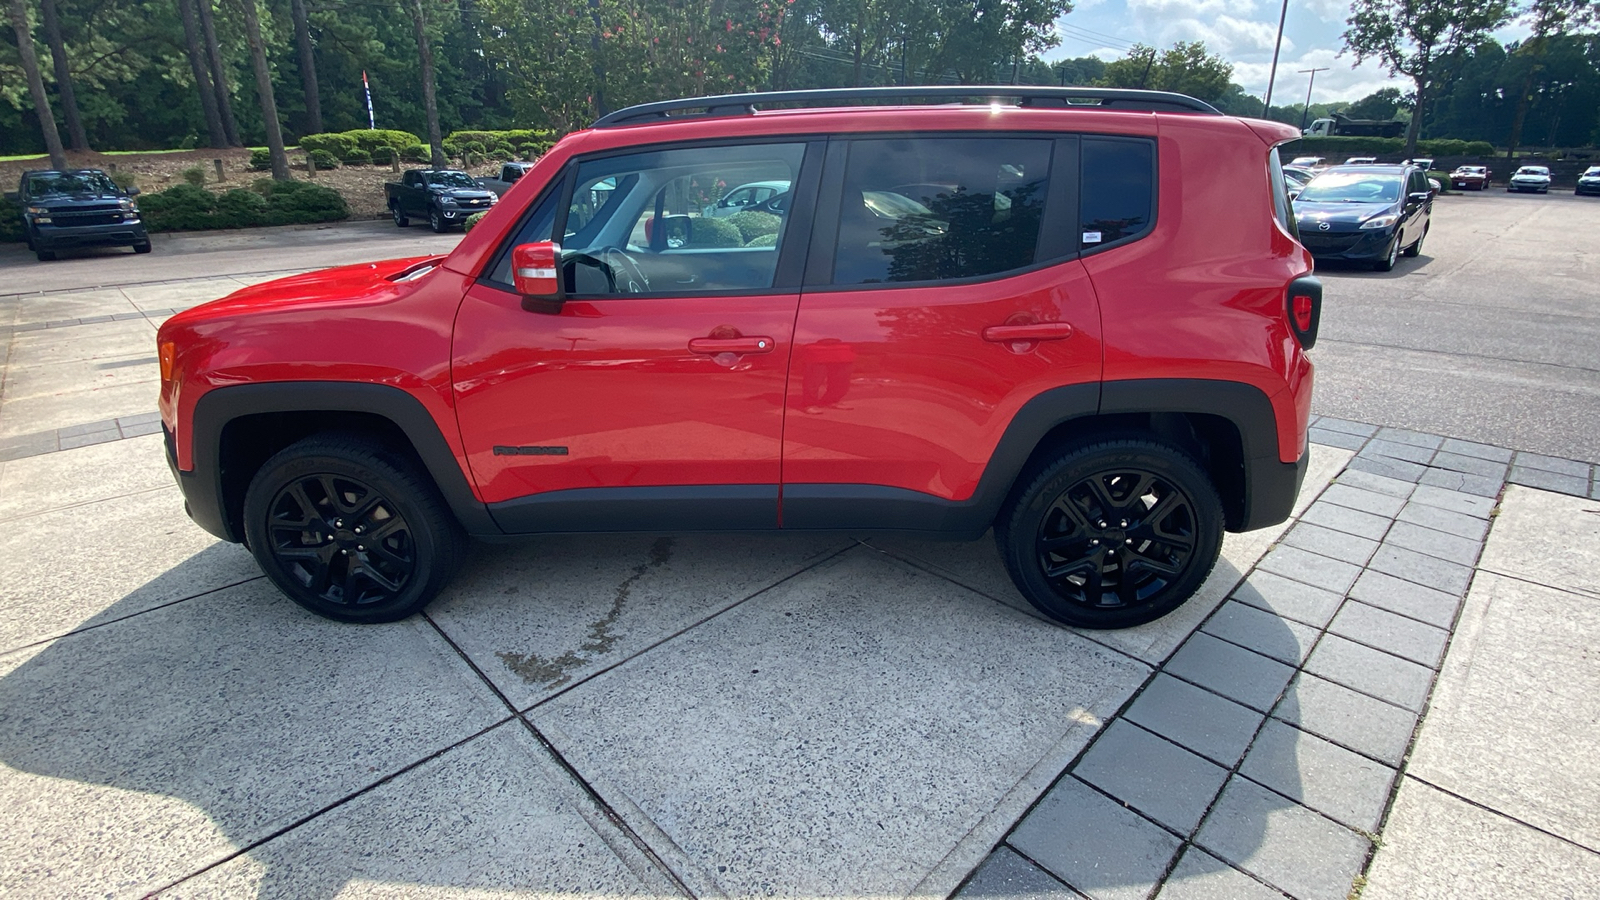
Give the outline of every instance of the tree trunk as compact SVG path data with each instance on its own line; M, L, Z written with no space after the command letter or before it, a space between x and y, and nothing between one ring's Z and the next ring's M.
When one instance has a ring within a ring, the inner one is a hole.
M60 26L55 0L41 0L42 24L48 44L51 50L54 71L72 148L78 151L88 151L89 146L77 103L70 73L70 68Z
M600 7L600 0L589 0L589 4L592 27L591 37L592 69L594 80L594 90L593 103L596 117L602 117L610 112L605 92L606 84L606 71L601 36L603 29Z
M273 180L284 181L291 180L285 148L275 103L275 96L260 30L256 0L238 0L244 16L247 37L266 133L271 162Z
M444 168L447 164L442 145L442 137L438 114L433 58L426 31L426 23L422 0L412 0L412 8L415 34L421 66L422 83L431 152L431 165L436 168Z
M1531 105L1531 95L1533 83L1541 66L1540 60L1544 49L1542 37L1536 35L1529 43L1537 42L1538 46L1533 49L1534 56L1521 86L1507 143L1507 164L1512 164L1520 141L1526 115Z
M206 45L216 103L223 126L227 141L230 146L243 146L231 107L231 90L215 29L211 0L195 0Z
M210 146L214 148L227 148L229 144L216 103L216 95L205 56L195 10L195 0L176 0L182 22L189 61L199 96L210 139Z
M9 11L11 22L16 35L20 59L53 168L64 169L69 167L44 86L38 63L32 32L23 0L10 0Z
M1407 132L1404 154L1407 159L1416 158L1416 146L1420 136L1422 121L1425 114L1429 71L1431 60L1431 48L1422 48L1424 56L1421 70L1415 78L1417 89L1415 103L1413 107L1412 116Z
M319 96L318 80L306 8L304 0L292 0L291 7L306 106L308 133L319 134L324 132Z

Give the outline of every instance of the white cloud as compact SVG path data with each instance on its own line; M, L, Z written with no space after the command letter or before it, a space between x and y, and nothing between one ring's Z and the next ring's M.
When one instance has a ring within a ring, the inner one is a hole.
M1403 92L1412 88L1408 80L1395 79L1379 64L1371 61L1352 67L1353 57L1340 57L1334 49L1316 49L1296 57L1280 57L1273 100L1275 106L1304 102L1311 75L1301 73L1310 69L1326 67L1327 71L1317 72L1312 95L1312 103L1357 100L1385 87L1399 87ZM1271 59L1264 62L1235 63L1233 80L1249 92L1259 96L1265 92Z
M1176 19L1206 20L1216 16L1229 14L1247 15L1256 9L1256 0L1126 0L1127 12L1138 22L1160 22Z

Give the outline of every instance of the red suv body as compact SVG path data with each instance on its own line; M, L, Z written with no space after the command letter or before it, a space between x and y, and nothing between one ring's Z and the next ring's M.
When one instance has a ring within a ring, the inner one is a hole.
M1249 530L1285 520L1304 476L1319 288L1294 233L1274 146L1299 136L1291 126L1225 117L1188 98L1140 92L1099 92L1100 105L1064 104L1072 90L983 88L1023 104L753 110L775 95L684 102L702 115L626 110L559 142L447 256L351 266L264 283L174 316L160 328L161 404L170 458L194 521L225 540L245 541L286 594L322 614L365 621L395 618L420 608L450 576L461 537L597 531L818 530L976 538L993 526L1018 587L1052 617L1096 628L1145 622L1181 604L1210 570L1223 530ZM718 219L705 212L723 191L748 182L788 182L788 193L759 211Z

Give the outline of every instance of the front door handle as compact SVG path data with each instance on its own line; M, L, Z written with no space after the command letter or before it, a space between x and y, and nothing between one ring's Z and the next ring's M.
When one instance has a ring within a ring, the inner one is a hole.
M688 346L690 351L698 354L715 355L726 353L739 354L762 353L770 352L774 347L775 343L772 338L761 336L740 337L732 338L714 338L708 337L691 339Z
M984 340L998 343L1055 340L1069 338L1073 332L1072 325L1064 322L1046 322L1042 323L997 325L984 328L981 334Z

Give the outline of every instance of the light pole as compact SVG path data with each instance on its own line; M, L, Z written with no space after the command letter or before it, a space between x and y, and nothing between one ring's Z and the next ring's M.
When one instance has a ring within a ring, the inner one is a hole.
M1273 58L1269 75L1269 84L1265 96L1263 113L1262 118L1270 118L1270 105L1277 66L1287 11L1288 0L1283 0Z
M1302 134L1304 133L1314 81L1316 72L1329 70L1329 67L1318 67L1308 70L1300 70L1297 74L1305 74L1309 73L1311 77L1309 81L1305 104L1303 108L1301 127Z

